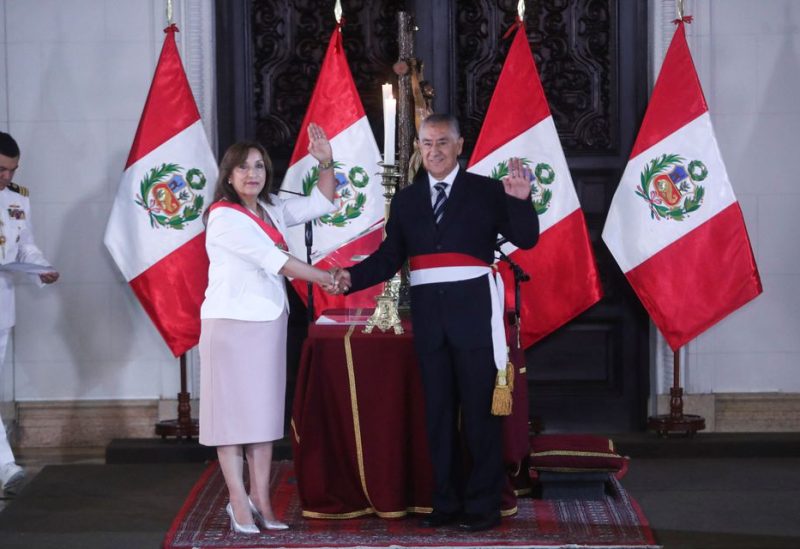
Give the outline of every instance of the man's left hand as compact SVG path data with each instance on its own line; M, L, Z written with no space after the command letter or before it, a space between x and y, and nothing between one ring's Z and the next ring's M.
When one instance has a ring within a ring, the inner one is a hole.
M531 192L531 170L524 164L520 158L510 158L508 163L509 169L509 175L502 179L506 194L516 198L525 200L530 198Z

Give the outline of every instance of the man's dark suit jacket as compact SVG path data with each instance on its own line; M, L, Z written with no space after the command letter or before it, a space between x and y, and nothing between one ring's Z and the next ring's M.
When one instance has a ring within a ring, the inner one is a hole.
M536 244L539 234L538 218L530 199L522 200L507 195L501 182L459 169L451 190L440 225L435 225L428 174L421 170L413 184L399 191L392 200L385 238L379 249L359 264L349 268L352 284L350 292L369 287L388 279L396 273L408 257L427 254L453 252L471 255L489 264L493 263L496 240L499 233L518 248L528 249ZM491 307L487 279L483 277L464 281L418 285L411 288L411 310L415 346L418 352L425 353L441 347L446 339L454 347L467 349L491 346Z

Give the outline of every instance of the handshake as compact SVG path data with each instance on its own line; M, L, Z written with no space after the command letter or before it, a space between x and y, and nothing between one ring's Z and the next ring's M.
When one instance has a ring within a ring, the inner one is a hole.
M352 285L349 271L340 267L334 267L327 271L326 280L320 284L323 290L332 295L339 295L348 291Z

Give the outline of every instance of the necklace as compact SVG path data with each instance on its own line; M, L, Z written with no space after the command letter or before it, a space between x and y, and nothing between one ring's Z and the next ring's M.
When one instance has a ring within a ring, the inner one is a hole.
M258 203L255 210L255 211L248 207L247 209L257 217L263 221L271 226L275 226L274 225L267 215L265 210Z
M256 208L250 208L249 206L245 206L247 209L249 211L256 216L260 218L262 217L260 205L256 204Z

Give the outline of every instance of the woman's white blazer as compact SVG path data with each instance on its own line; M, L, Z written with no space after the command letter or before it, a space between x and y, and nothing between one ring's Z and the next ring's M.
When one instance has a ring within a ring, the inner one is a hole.
M209 280L201 310L201 318L221 318L254 321L267 321L276 319L288 306L284 277L278 273L288 260L288 253L281 251L256 222L245 214L231 208L219 207L209 213L206 231L206 248L210 262L209 271ZM315 187L309 196L284 199L271 194L272 204L260 203L277 229L285 236L287 228L335 211L336 207Z

